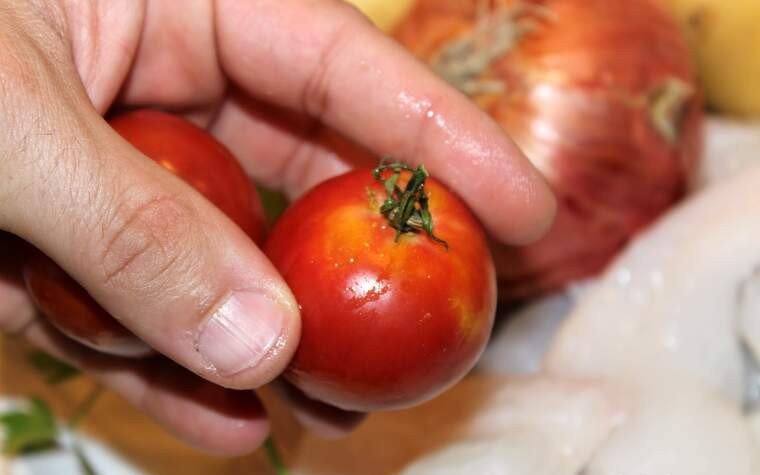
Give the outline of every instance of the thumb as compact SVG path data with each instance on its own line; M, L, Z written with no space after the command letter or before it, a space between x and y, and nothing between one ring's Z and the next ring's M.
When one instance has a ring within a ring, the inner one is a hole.
M68 60L37 57L44 48L31 47L15 55L24 61L0 61L2 115L0 129L0 228L26 239L52 258L111 315L158 351L212 382L231 388L254 388L269 381L284 370L297 344L300 328L297 306L284 281L247 235L196 191L133 148L109 127L91 105ZM22 51L24 42L4 43Z

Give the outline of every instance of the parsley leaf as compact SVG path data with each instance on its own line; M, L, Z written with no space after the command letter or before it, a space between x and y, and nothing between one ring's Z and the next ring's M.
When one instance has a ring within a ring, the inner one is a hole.
M48 384L55 385L62 383L80 375L79 370L42 351L35 351L28 355L29 362L45 379Z
M28 406L19 410L9 411L0 415L0 426L4 430L3 452L11 455L49 448L55 444L58 431L53 415L45 402L36 398L30 400Z

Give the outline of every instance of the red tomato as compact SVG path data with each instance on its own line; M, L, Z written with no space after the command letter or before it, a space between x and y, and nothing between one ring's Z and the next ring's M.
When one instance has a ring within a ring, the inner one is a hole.
M68 336L92 348L112 354L135 357L151 354L150 348L126 328L113 318L75 281L64 272L56 263L40 252L32 252L28 257L23 269L26 285L37 307L47 320Z
M265 222L262 205L256 192L241 166L227 149L206 132L180 117L157 111L144 110L130 113L115 118L109 122L115 130L140 151L194 187L228 216L257 243L263 239ZM151 352L145 344L113 318L81 287L51 260L41 253L35 253L24 266L24 276L28 290L38 307L51 323L68 336L90 347L104 352L125 356L139 356Z
M300 344L285 377L310 397L347 410L370 411L404 408L429 400L463 377L473 366L487 343L495 314L496 285L494 268L482 227L460 199L435 179L428 178L421 192L427 196L435 233L446 245L418 229L398 235L390 220L378 210L387 198L386 187L373 177L372 169L359 169L322 183L294 203L274 226L266 247L267 254L289 284L301 308L302 332ZM404 171L398 184L406 186L411 173ZM412 209L425 209L419 200ZM386 169L380 179L390 178Z
M265 223L263 208L259 198L249 179L239 163L227 148L204 130L177 116L153 110L142 110L115 117L109 123L119 134L137 149L191 185L222 211L256 242L260 244L264 237Z

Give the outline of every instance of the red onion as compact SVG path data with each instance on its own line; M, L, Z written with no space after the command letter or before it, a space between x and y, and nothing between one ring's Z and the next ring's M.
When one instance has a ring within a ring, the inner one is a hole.
M537 243L521 248L493 245L499 275L501 298L508 300L532 296L600 271L631 237L684 195L701 149L702 109L686 45L674 23L652 0L554 0L523 2L515 0L421 0L396 33L398 40L426 62L445 79L470 96L496 119L552 184L560 203L557 220L549 234Z

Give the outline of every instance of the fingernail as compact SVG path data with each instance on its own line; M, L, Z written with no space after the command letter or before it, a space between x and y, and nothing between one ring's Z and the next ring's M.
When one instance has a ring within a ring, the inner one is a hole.
M258 292L239 292L232 295L213 315L202 330L198 339L197 348L203 358L222 376L230 376L257 365L277 342L282 332L285 317L283 308L273 300Z

